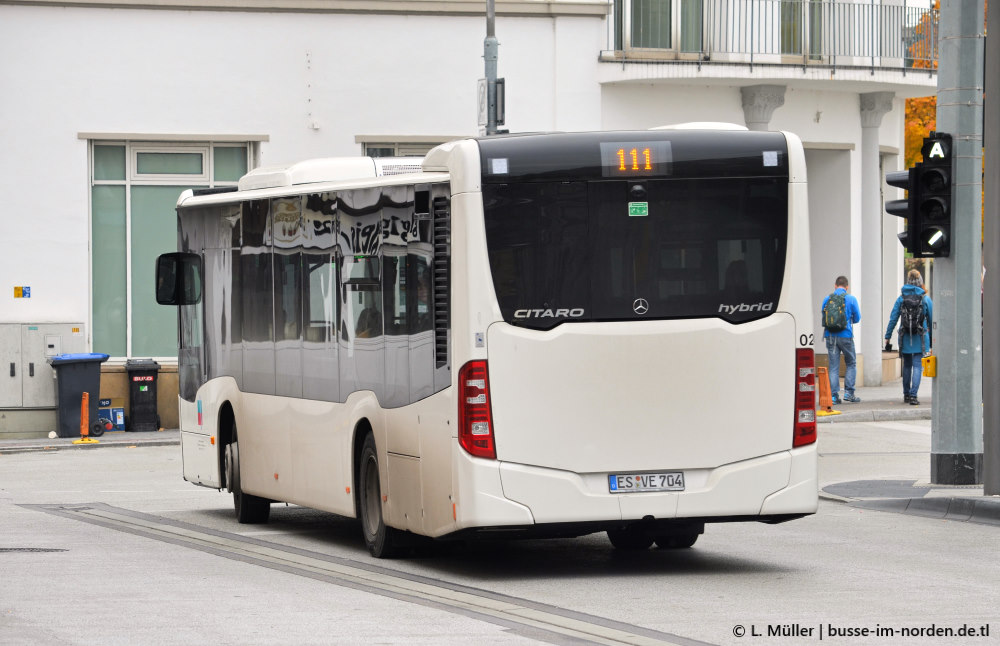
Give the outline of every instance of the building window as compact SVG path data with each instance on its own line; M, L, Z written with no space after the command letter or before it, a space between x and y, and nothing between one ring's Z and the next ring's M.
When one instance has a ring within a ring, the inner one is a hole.
M161 253L176 250L177 238L176 201L185 189L232 186L249 170L253 143L183 143L131 142L91 140L91 171L92 327L93 349L117 358L130 357L173 358L177 351L177 317L154 302L154 260Z
M703 50L704 0L614 0L615 32L615 49L620 50L635 48L672 50L684 53L699 53ZM626 23L628 26L628 44L622 42Z
M632 47L641 48L653 48L672 49L672 9L670 0L632 0L632 19L631 42Z
M423 157L430 150L445 140L433 142L362 142L363 155L373 157L404 157L408 156Z
M822 0L808 0L804 2L786 2L781 5L781 53L787 55L800 55L808 53L811 60L817 60L821 59L823 28L823 16L824 8Z
M209 177L206 161L208 154L208 148L194 149L168 149L131 147L132 167L131 179L135 181L159 181L170 183L181 181L188 183L200 183L208 181Z
M465 135L455 135L451 136L435 135L401 135L369 134L367 135L355 135L355 143L359 144L361 155L372 157L423 157L433 148L444 143L468 137Z

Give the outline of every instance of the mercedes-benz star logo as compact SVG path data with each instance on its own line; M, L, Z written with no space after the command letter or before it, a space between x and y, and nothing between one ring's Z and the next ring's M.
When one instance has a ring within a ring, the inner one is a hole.
M636 314L641 316L648 312L649 306L648 302L642 298L637 298L633 303L633 309Z

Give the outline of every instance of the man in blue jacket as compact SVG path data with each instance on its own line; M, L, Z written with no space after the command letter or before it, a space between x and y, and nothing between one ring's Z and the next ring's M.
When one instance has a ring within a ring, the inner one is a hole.
M860 322L860 308L857 299L848 293L849 286L848 279L844 276L839 276L835 282L835 291L824 299L821 312L821 316L824 321L824 337L828 353L830 386L833 404L840 404L840 357L843 353L846 369L843 402L859 403L861 399L855 395L856 369L856 355L853 332L853 324ZM832 317L827 312L827 307L833 297L838 304L842 299L843 315L841 322L844 327L827 327L827 323Z
M932 301L926 296L921 275L918 270L913 269L908 272L906 282L893 307L885 334L886 348L888 349L892 332L899 320L899 351L902 358L902 380L904 403L919 405L917 394L921 380L922 364L919 359L930 352L931 343Z

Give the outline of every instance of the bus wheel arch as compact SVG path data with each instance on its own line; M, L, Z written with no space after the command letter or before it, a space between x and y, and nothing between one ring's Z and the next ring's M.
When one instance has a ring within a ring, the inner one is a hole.
M269 518L271 500L248 494L243 492L241 485L238 433L234 415L230 417L229 424L219 429L226 428L228 440L225 444L219 443L223 457L224 478L226 482L227 489L232 493L234 508L238 522L242 524L255 524L266 523ZM223 418L220 413L220 425ZM230 407L230 416L232 411Z
M362 420L355 429L354 485L356 513L367 548L373 557L380 558L391 558L398 555L401 541L399 530L387 526L384 520L382 505L383 501L381 490L381 468L374 434L367 420Z
M229 444L233 441L235 425L235 415L232 406L227 400L220 407L216 438L216 444L219 448L217 459L220 477L219 479L220 489L231 491L231 484L228 477L227 470L226 451Z
M355 512L355 518L360 519L361 502L359 482L362 450L368 435L373 435L373 430L371 424L366 418L362 418L356 423L352 440L351 482Z

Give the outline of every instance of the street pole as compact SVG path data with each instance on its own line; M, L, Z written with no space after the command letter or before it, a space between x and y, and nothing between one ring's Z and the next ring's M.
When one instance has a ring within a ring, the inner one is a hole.
M485 73L487 89L487 116L486 135L493 135L497 133L497 97L496 93L497 77L498 42L495 36L495 7L494 0L487 0L487 33L484 44Z
M994 0L992 7L987 6L987 35L991 30L994 35L986 39L985 69L994 71L986 76L984 91L992 109L984 111L985 189L984 222L984 265L987 269L983 288L984 310L983 314L984 366L983 375L984 391L992 395L984 399L983 472L984 495L1000 495L1000 399L994 395L1000 391L1000 77L996 72L1000 67L1000 0Z
M934 484L968 485L982 483L983 439L981 276L982 266L981 218L984 18L984 0L943 0L941 4L938 78L937 131L953 134L953 201L951 256L935 259L933 343L937 361L937 374L933 384L931 480Z

